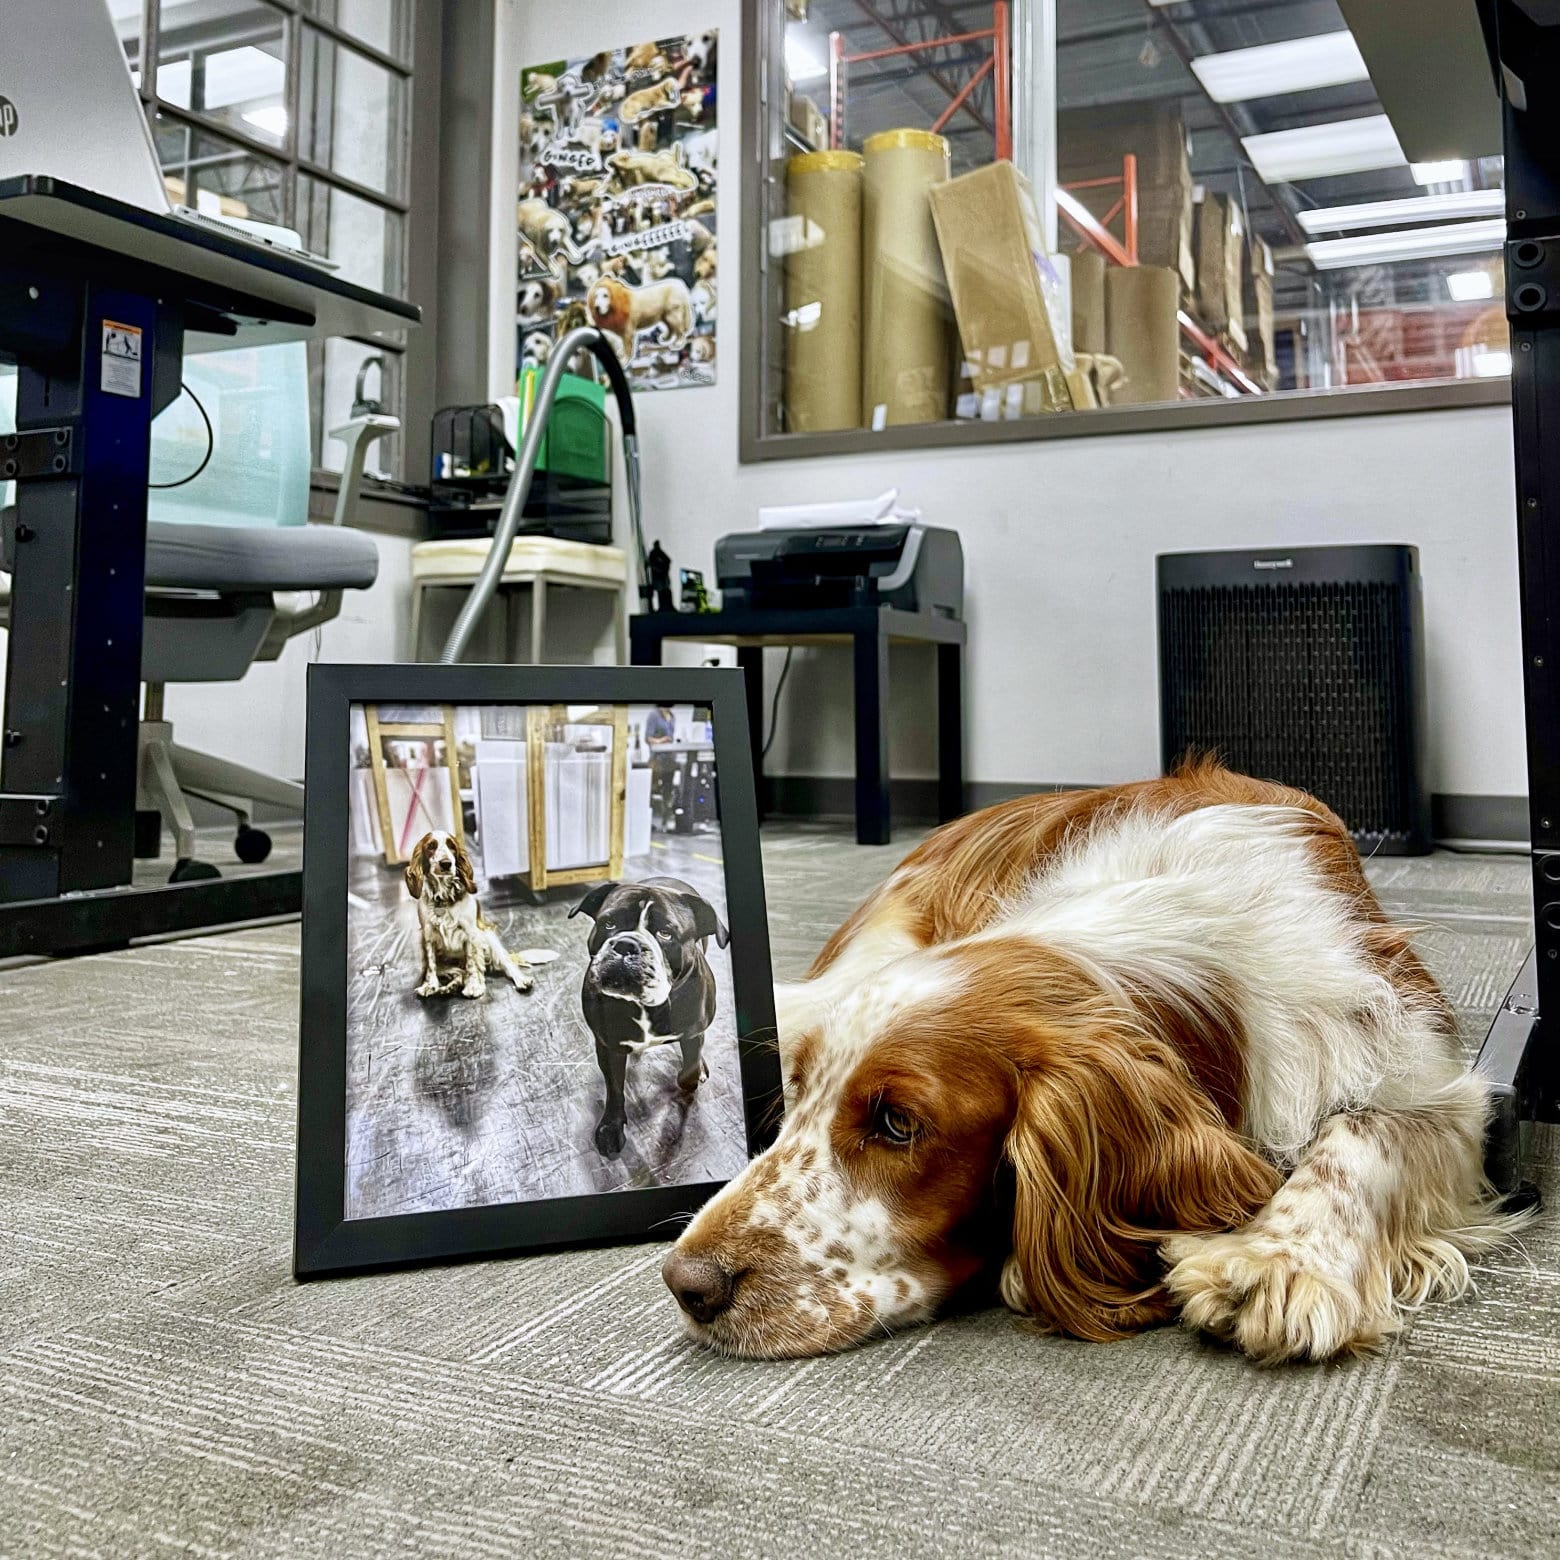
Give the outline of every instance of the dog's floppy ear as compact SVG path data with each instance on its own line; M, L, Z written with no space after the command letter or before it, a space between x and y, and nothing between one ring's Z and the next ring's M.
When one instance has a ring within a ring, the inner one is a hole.
M1246 1222L1269 1200L1282 1179L1225 1122L1173 1047L1107 1023L1084 1026L1047 1046L1048 1064L1022 1070L1016 1119L1005 1148L1014 1172L1013 1249L1001 1273L1001 1296L1012 1309L1033 1314L1044 1326L1084 1339L1107 1342L1168 1319L1171 1313L1158 1247L1169 1231L1214 1232Z
M619 885L614 879L593 886L577 904L569 911L569 918L584 913L595 918L606 898Z
M432 833L422 836L412 850L405 872L405 879L408 890L414 899L420 898L424 883L425 861L426 849L432 841Z
M458 875L466 893L474 896L478 891L473 862L463 843L455 843L455 858Z
M719 947L724 948L729 944L730 937L728 929L720 919L713 907L698 893L686 892L680 896L693 915L697 934L702 940L714 935Z

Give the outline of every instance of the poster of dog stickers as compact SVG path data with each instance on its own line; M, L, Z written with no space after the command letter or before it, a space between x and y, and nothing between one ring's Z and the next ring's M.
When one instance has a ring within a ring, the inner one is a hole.
M521 185L518 202L517 371L546 362L557 340L576 325L596 325L614 343L635 391L714 384L717 269L717 32L663 39L526 69L521 73Z

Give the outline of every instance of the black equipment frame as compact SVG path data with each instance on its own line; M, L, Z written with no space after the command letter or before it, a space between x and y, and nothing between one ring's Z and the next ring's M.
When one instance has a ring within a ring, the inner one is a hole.
M1509 1193L1521 1185L1523 1127L1533 1120L1560 1121L1560 1047L1545 1029L1542 1014L1560 1015L1560 96L1560 7L1537 0L1478 0L1480 18L1502 107L1506 198L1505 292L1512 347L1512 388L1535 945L1494 1020L1475 1066L1496 1094L1488 1167L1496 1186Z

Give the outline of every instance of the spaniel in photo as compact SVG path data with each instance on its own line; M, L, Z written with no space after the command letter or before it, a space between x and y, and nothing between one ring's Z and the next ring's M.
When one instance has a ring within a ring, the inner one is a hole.
M555 952L530 949L516 956L504 948L493 924L482 914L476 895L476 878L471 858L455 835L439 830L425 834L414 847L405 870L406 887L417 904L420 935L422 979L415 993L424 998L460 991L467 999L484 996L488 971L501 971L520 992L530 991L533 983L529 967L556 959Z
M937 830L829 940L806 979L777 993L786 1112L776 1143L706 1205L676 1244L663 1270L693 1336L727 1353L763 1357L821 1354L930 1317L954 1292L985 1283L1047 1330L1090 1340L1118 1340L1175 1315L1263 1363L1330 1358L1379 1346L1424 1301L1470 1290L1469 1256L1508 1239L1519 1219L1501 1213L1482 1171L1488 1090L1462 1065L1449 1003L1372 894L1346 826L1314 797L1199 763L1150 783L1016 800Z

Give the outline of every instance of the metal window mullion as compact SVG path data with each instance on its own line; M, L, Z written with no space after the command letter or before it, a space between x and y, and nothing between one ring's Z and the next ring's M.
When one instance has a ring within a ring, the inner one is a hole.
M151 100L150 106L159 114L230 142L255 153L273 164L286 165L289 160L285 153L274 146L252 139L244 133L235 130L226 122L213 119L204 114L169 103L159 97Z
M158 42L160 31L160 0L143 0L140 75L140 93L144 102L154 102L156 95L156 81L158 61Z
M413 73L413 65L409 62L403 62L360 39L344 31L335 24L312 13L300 14L301 22L337 43L369 59L406 80L410 80Z
M309 159L299 156L296 162L297 169L313 178L402 216L409 215L410 201L389 195L362 184Z
M290 173L295 173L299 146L299 126L301 30L296 14L289 14L283 20L283 34L285 43L284 90L283 94L287 115L287 126L283 147Z

